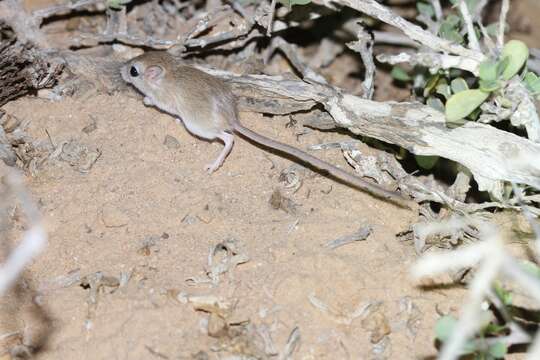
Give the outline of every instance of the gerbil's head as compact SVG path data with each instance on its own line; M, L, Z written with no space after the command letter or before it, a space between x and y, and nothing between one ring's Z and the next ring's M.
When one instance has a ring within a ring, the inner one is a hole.
M152 51L136 57L129 61L122 67L121 71L123 79L134 86L145 95L150 96L162 91L162 89L167 87L166 80L174 59L171 55L163 51Z

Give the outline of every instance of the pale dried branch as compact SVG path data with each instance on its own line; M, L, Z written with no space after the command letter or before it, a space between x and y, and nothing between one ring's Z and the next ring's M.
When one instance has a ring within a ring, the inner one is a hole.
M307 62L300 53L297 46L289 43L281 37L277 36L272 39L270 46L266 49L264 59L265 63L267 63L272 55L276 50L279 50L286 55L287 59L289 60L296 70L300 72L305 80L309 80L318 82L323 84L327 83L326 79L321 75L316 72L308 66Z
M435 18L439 21L443 18L443 11L441 5L440 0L431 0L431 3L434 9L435 14Z
M506 208L519 210L518 201L513 199L504 204L499 202L466 203L465 198L468 191L470 178L459 172L453 185L446 190L421 181L419 178L407 174L393 154L381 152L374 158L358 151L351 142L346 142L341 145L347 161L355 170L360 176L372 178L379 184L383 184L389 188L396 185L402 193L414 198L416 202L431 202L438 203L456 212L470 214L490 208ZM527 204L534 200L526 199Z
M274 17L275 13L276 5L276 0L271 0L271 3L269 13L269 20L268 22L266 34L267 36L271 36L273 24Z
M468 40L469 42L469 47L474 50L479 52L481 51L480 46L475 30L472 17L469 11L468 5L465 0L461 0L459 4L459 10L461 14L467 29Z
M396 55L385 54L381 54L376 57L378 61L393 65L401 63L408 63L412 65L421 65L431 69L446 69L455 68L468 71L478 76L478 62L465 57L429 52L403 52Z
M385 44L402 46L418 48L420 44L412 40L405 35L391 32L379 31L373 31L374 39L376 44Z
M499 19L499 26L497 40L497 44L499 49L502 49L504 45L504 40L506 25L507 16L510 9L510 4L509 0L503 0L502 2L501 11Z
M446 52L468 58L479 63L486 58L482 53L466 48L462 46L440 38L397 15L387 8L374 0L334 0L331 2L350 7L380 20L401 30L411 39L418 42L424 46L435 51L439 51ZM325 5L331 1L327 0L317 0Z
M72 40L71 46L95 46L101 43L107 43L118 42L127 45L134 46L147 47L160 50L170 49L176 53L183 52L187 46L194 48L198 47L203 48L220 43L233 41L252 33L256 36L259 34L252 32L254 23L241 17L239 23L226 30L221 30L206 36L196 37L211 29L220 22L224 21L228 21L233 12L232 8L228 5L224 5L202 15L193 25L190 30L178 34L172 39L162 39L147 35L141 36L130 34L127 30L127 20L125 8L120 11L107 11L107 29L101 34L82 34ZM248 39L241 43L245 44Z
M370 34L359 23L356 24L357 30L356 35L359 40L352 42L346 44L349 48L359 53L362 59L365 69L365 76L363 84L362 82L363 97L367 99L373 99L374 90L375 66L373 59L373 45L374 41Z
M473 18L476 19L480 20L484 9L489 2L491 0L479 0L473 14Z
M51 18L49 17L68 14L75 10L77 10L94 5L103 3L103 0L80 0L76 2L69 2L62 4L55 5L45 8L33 11L31 16L35 18L36 24L40 25L44 19Z
M17 174L14 170L10 170L6 176L7 184L12 192L20 201L22 208L26 215L29 223L29 228L24 234L22 242L9 254L7 260L0 266L0 296L4 295L9 288L13 286L16 281L29 263L43 250L47 243L47 236L42 224L39 211L27 192L23 185L21 175Z
M49 41L39 28L39 21L34 17L29 15L24 8L22 1L14 0L4 0L0 2L0 20L4 20L10 27L12 27L17 36L18 40L22 43L31 43L42 48L49 48Z

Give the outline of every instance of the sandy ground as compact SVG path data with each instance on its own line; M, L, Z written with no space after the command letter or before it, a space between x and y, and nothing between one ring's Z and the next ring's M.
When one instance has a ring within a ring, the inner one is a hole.
M28 133L36 140L85 149L89 154L102 154L88 172L81 172L80 161L49 160L34 177L27 177L27 185L44 214L50 244L26 273L27 282L40 292L38 299L51 319L46 330L50 337L39 359L219 359L231 354L260 355L272 348L281 353L294 327L301 337L294 359L421 359L436 355L433 327L440 313L457 312L466 291L459 287L422 291L411 279L408 271L417 258L412 244L395 237L417 220L417 215L310 172L303 174L303 186L295 193L284 188L279 174L293 163L239 139L222 169L210 176L202 168L218 154L222 144L205 142L191 136L171 117L144 106L138 98L122 93L111 96L98 94L81 101L68 98L58 103L28 96L4 106L5 111L29 122ZM304 149L313 144L346 139L345 135L312 131L299 137L295 134L302 129L286 127L289 118L241 113L242 122L260 133ZM40 324L13 295L0 302L0 311L4 317L2 333L11 331L40 332ZM209 251L222 242L249 260L220 275L216 284L205 283ZM124 286L102 286L94 297L91 288L75 284L63 286L65 278L91 275L98 272L114 278L127 273L130 279ZM214 315L194 309L198 295L213 296L232 309L224 315L230 328L224 329ZM366 224L374 228L369 238L332 250L321 246L328 241L353 233ZM290 213L269 204L276 188L292 201L296 210ZM19 238L25 218L16 216L6 233L12 242ZM347 168L339 150L315 152L317 156ZM271 341L264 341L264 334L270 335Z

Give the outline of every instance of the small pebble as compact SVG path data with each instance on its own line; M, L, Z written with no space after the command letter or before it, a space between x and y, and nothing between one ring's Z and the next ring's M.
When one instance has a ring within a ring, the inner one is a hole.
M102 220L105 226L111 228L118 227L122 227L128 224L130 219L126 214L112 204L105 204L102 210Z
M180 143L175 137L168 135L166 135L163 144L169 149L177 149L180 147Z
M82 130L82 132L86 134L90 134L91 133L97 129L97 125L96 122L93 122L85 126Z

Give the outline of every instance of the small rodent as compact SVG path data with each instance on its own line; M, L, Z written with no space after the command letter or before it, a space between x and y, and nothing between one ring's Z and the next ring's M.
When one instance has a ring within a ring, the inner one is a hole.
M214 162L205 167L210 174L218 169L231 151L234 143L235 132L260 145L288 155L300 161L326 172L330 175L346 183L382 198L390 200L402 206L408 202L398 193L387 190L377 185L368 182L294 147L278 142L254 132L244 126L239 122L235 97L228 85L220 79L190 66L183 64L181 60L164 51L151 51L130 60L122 68L122 76L125 81L132 84L136 88L145 96L144 101L145 105L152 105L176 117L180 118L189 132L197 136L211 141L219 139L226 145Z

